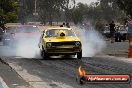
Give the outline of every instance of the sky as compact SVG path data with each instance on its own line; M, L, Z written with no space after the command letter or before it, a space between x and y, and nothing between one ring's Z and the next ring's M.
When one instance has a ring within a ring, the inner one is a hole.
M96 2L98 0L75 0L77 4L79 2L90 4L92 2Z

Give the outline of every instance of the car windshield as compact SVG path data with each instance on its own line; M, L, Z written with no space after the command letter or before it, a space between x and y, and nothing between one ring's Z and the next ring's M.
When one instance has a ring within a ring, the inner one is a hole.
M20 32L25 33L26 33L39 32L39 29L35 26L26 26L16 29L16 33L22 33Z
M46 37L56 37L58 32L63 29L50 29L51 30L46 31ZM67 36L75 36L75 33L70 29L64 29L62 30L65 31Z
M7 33L14 33L16 29L16 27L9 27L4 31Z
M14 30L6 30L6 33L14 33Z

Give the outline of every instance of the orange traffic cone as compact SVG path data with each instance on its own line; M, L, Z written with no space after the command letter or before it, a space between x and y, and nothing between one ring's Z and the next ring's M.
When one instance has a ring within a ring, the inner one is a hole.
M130 38L129 41L128 54L128 58L132 58L132 38Z

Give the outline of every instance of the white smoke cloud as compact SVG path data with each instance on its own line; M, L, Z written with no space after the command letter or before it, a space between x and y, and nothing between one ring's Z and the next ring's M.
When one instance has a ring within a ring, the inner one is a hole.
M80 26L81 25L76 26L78 27L76 28L79 34L80 40L81 38L83 53L83 57L92 57L99 53L101 53L104 48L106 47L106 43L104 39L103 38L103 37L99 32L95 30L93 26L90 25L90 22L86 22L89 24L85 25L87 24Z
M79 34L80 40L81 38L83 53L83 57L92 57L99 53L101 53L104 48L106 47L106 43L101 34L95 30L94 31L94 27L90 25L90 22L87 22L85 21L86 24L82 26L78 25L76 28ZM38 36L38 38L31 40L32 41L25 39L26 40L21 40L20 42L16 44L16 48L13 48L8 51L16 50L15 51L12 55L15 56L27 58L41 58L40 53L38 46L38 41L39 43L40 36ZM2 54L5 55L9 56L7 52L8 50L5 51L4 50Z
M39 39L34 39L34 41L32 40L25 40L27 39L23 40L18 43L17 43L15 52L16 51L15 53L16 55L17 56L25 58L36 58L40 57L39 50L40 50L38 46Z

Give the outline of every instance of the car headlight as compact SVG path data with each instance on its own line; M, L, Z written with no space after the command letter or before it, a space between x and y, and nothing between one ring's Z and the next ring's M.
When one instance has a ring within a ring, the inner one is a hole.
M75 42L75 46L78 47L82 46L81 45L81 43L79 42Z
M50 48L52 45L52 43L47 43L46 46L48 48Z

